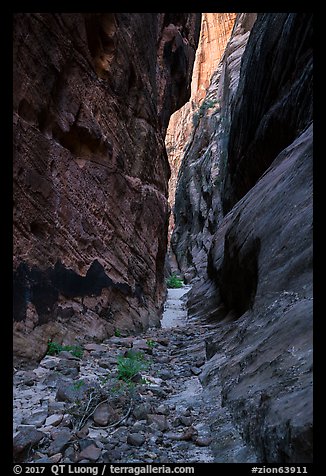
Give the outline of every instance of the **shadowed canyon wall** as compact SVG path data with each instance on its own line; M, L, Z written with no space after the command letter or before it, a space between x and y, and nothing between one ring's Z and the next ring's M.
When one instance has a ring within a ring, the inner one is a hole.
M200 27L200 14L176 13L138 13L74 14L24 13L15 15L14 22L14 351L17 359L38 359L45 353L48 338L69 343L78 338L91 337L100 339L112 334L115 328L137 331L159 322L165 292L164 277L164 261L167 243L168 212L167 189L170 172L164 141L170 115L189 99L191 78Z
M189 319L219 322L215 337L206 341L207 363L200 380L214 393L222 385L222 404L227 406L248 443L252 445L262 462L304 463L312 461L312 111L312 15L307 13L262 13L257 15L251 14L238 14L233 32L221 62L213 76L204 101L205 106L194 122L192 137L187 145L179 174L175 206L175 227L171 242L180 269L193 285L188 301ZM218 439L218 424L213 422Z

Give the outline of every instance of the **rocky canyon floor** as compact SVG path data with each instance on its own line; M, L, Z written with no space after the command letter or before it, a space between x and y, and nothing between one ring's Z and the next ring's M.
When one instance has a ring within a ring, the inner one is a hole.
M56 355L46 355L35 369L16 370L14 374L14 454L16 461L48 463L77 463L96 462L129 463L256 462L256 457L243 441L233 424L226 408L222 408L218 391L214 387L215 399L211 395L209 386L202 386L200 378L206 363L205 341L214 331L214 326L188 322L184 305L184 295L190 288L186 287L169 291L162 322L162 328L153 328L139 336L112 337L100 344L92 343L85 345L82 358L74 357L71 352L63 351ZM123 365L127 363L135 366L135 376L130 380L123 381Z

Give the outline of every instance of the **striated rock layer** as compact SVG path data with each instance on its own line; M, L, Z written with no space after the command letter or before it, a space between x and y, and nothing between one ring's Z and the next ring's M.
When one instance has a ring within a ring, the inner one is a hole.
M221 387L222 404L227 407L246 440L255 449L261 462L299 463L312 462L312 137L312 15L307 13L269 13L257 15L245 47L240 33L249 17L239 15L231 40L227 47L220 70L214 76L206 99L214 103L199 118L194 138L183 160L176 197L176 229L171 241L179 264L190 280L196 278L188 300L188 315L194 319L219 321L219 329L206 342L207 363L201 381L211 390L212 400ZM239 46L243 53L240 65ZM218 423L212 422L218 434Z
M169 183L169 202L172 208L175 201L175 195L178 173L184 153L194 129L194 115L199 114L198 110L206 95L206 90L209 86L212 74L214 73L223 54L234 24L236 13L202 13L201 30L199 42L196 54L191 86L191 96L189 101L180 109L171 116L165 140L171 169L171 175ZM173 214L171 214L169 232L170 236L174 225Z
M164 142L164 138L170 115L189 99L191 75L200 28L200 14L174 13L138 13L74 14L25 13L15 15L14 30L14 351L18 359L37 359L44 355L48 338L69 343L77 338L94 337L101 339L113 332L114 328L139 330L151 324L158 324L164 295L164 259L166 250L168 218L167 185L170 173Z
M249 37L250 30L256 18L255 13L237 15L231 38L227 45L221 61L213 75L204 101L193 117L190 139L186 146L180 169L174 207L175 225L171 241L171 246L176 258L179 268L184 274L187 281L204 273L207 265L207 256L213 235L222 217L222 209L220 191L222 180L222 164L226 162L228 137L230 124L231 105L238 85L240 70L241 58Z
M224 53L226 45L230 37L236 17L236 13L202 13L201 30L199 42L196 54L191 86L191 100L198 104L206 97L206 91L210 84L211 77Z
M226 177L223 186L223 204L224 212L229 211L235 203L243 197L265 171L279 153L297 138L300 133L312 120L312 22L311 15L291 15L284 13L280 15L262 14L259 24L264 26L260 31L258 26L251 38L251 42L242 61L242 71L250 71L250 74L243 74L239 86L233 107L232 122L229 141Z

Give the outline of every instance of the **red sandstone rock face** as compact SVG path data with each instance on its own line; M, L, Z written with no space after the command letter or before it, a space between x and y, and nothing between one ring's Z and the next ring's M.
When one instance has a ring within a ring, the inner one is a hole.
M47 14L15 14L14 37L14 308L15 330L14 349L17 357L38 359L45 351L48 338L69 342L87 336L102 338L111 333L115 327L136 330L158 322L164 293L164 278L163 273L168 213L167 185L170 172L164 144L164 136L170 115L189 98L191 74L199 32L200 14L130 14L126 13L88 14Z
M215 71L225 51L225 48L230 37L236 17L236 13L202 13L201 33L198 48L196 52L196 57L191 88L191 100L194 100L196 104L200 103L206 96L206 91L210 84L212 75Z

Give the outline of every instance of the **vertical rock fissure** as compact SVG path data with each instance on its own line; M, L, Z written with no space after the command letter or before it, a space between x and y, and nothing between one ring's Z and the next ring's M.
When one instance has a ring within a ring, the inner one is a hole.
M182 160L182 157L187 156L187 150L191 148L191 144L194 139L199 117L210 105L205 102L206 90L208 87L213 73L216 69L219 62L223 54L234 24L236 14L232 13L202 13L201 32L195 60L191 83L191 95L189 100L184 106L171 116L165 141L171 169L171 175L169 183L169 203L173 210L174 207L176 186L178 175ZM173 224L173 212L171 216L169 230L169 235L171 235Z

